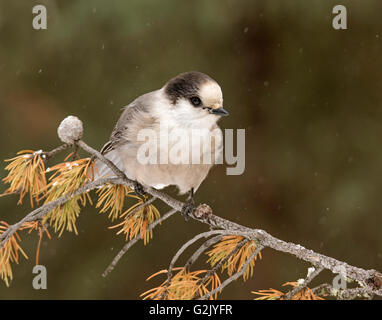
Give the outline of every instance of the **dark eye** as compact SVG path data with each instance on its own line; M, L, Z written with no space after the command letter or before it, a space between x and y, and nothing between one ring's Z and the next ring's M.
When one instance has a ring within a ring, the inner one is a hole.
M190 100L193 105L195 106L199 106L201 105L201 101L199 97L192 97Z

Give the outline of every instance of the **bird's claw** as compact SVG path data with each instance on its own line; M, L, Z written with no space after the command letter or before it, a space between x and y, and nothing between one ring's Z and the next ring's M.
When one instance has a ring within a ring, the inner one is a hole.
M134 192L135 192L137 196L142 197L146 195L146 193L143 186L138 182L136 181L134 181Z
M193 199L189 199L183 206L181 212L181 213L184 217L186 221L188 221L190 216L195 210L195 204Z

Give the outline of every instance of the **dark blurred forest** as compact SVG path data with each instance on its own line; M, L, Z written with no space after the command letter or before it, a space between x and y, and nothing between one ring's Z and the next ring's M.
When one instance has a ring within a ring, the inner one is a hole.
M216 214L245 225L264 229L273 235L363 268L382 270L382 247L380 194L382 190L382 2L377 0L356 1L300 0L213 0L178 1L164 0L54 1L0 0L0 159L12 158L21 149L50 150L59 145L56 126L68 115L77 115L84 123L84 140L99 150L107 140L122 108L143 93L160 88L170 78L181 72L195 70L205 72L218 81L223 90L225 106L231 115L220 122L221 128L244 128L246 132L246 170L242 176L226 176L225 165L215 167L196 194L196 201L210 204ZM93 206L83 208L77 224L79 236L66 231L60 239L52 230L53 239L42 243L40 262L48 269L48 289L36 291L32 287L34 256L38 239L37 234L23 235L22 245L30 258L14 266L14 279L9 289L0 281L0 299L139 299L139 294L159 284L154 280L146 282L147 277L158 270L167 268L172 257L183 243L208 227L177 215L154 230L154 237L146 247L140 242L126 254L113 272L106 279L100 275L125 242L124 237L107 228L112 223ZM254 299L251 290L280 288L282 283L305 277L309 265L288 255L265 249L261 261L256 262L254 277L244 283L240 279L225 289L220 297L227 299ZM28 201L16 207L17 197L0 198L0 219L13 224L31 210ZM48 12L48 29L37 31L32 28L32 7L36 4L45 4ZM348 30L334 30L332 9L335 4L345 4L348 11ZM331 282L332 274L324 271L319 282ZM3 162L0 178L6 177ZM157 205L163 214L167 207ZM64 154L51 163L63 160Z

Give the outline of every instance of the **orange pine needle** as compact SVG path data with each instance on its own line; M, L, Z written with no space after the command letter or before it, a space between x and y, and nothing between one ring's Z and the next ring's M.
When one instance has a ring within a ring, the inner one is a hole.
M210 258L206 261L213 267L226 258L244 238L240 236L225 236L219 243L215 244L211 250L206 253ZM239 270L240 270L250 256L252 255L256 248L255 241L250 241L245 244L231 256L228 259L221 267L221 271L227 270L228 275L231 276ZM253 276L253 272L255 263L257 255L250 263L243 275L243 280L246 281L249 277ZM261 260L262 257L260 252L258 256Z
M217 274L212 274L203 284L202 281L203 277L209 270L199 270L188 272L182 267L173 268L173 269L173 271L178 271L172 278L169 285L165 280L160 286L148 290L140 295L144 300L149 299L153 299L155 300L163 298L169 300L188 300L193 298L198 292L200 296L207 294L219 286L221 282ZM161 274L167 274L168 270L160 270L146 279L149 280ZM209 298L210 300L217 299L217 293Z
M145 199L137 198L140 200L120 215L123 216L128 216L123 221L115 225L109 227L108 229L121 228L116 234L125 234L126 241L131 240L135 238L139 235L143 241L145 246L153 236L152 230L147 230L148 226L161 217L158 210L155 206L151 204L143 206L141 205L147 200ZM129 215L132 211L134 214ZM135 209L141 206L138 210Z
M58 164L46 170L48 172L54 172L53 174L49 179L49 183L44 191L46 194L46 198L45 203L55 200L60 197L67 194L71 194L88 182L92 180L94 176L95 164L90 158L85 158L77 160ZM49 223L60 236L61 236L64 230L78 234L76 225L76 221L81 210L81 206L85 206L88 200L92 204L91 198L88 193L85 193L74 197L62 205L54 209L43 219L42 224Z
M17 233L14 233L7 241L4 246L0 250L0 277L5 283L8 288L10 282L13 278L11 263L18 263L19 259L19 251L27 260L28 258L27 256L20 246L19 243L21 240ZM5 222L0 220L0 234L7 230L10 225Z
M256 300L284 300L286 293L270 288L271 289L265 290L252 291L252 293L261 296L255 299ZM323 298L316 295L313 292L310 288L306 287L301 290L291 297L291 300L324 300ZM300 285L296 282L287 282L282 285L283 286L291 286L294 288Z
M20 194L19 199L17 204L22 204L22 200L28 192L32 208L34 204L34 200L38 204L43 194L43 191L46 187L47 182L45 174L45 167L44 160L42 156L42 151L23 150L18 152L18 156L4 161L7 162L11 162L4 168L9 171L8 175L3 179L4 183L10 184L9 188L5 190L3 195L10 194Z

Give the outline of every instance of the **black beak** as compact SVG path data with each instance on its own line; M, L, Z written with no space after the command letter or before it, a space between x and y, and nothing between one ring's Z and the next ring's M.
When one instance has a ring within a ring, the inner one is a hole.
M227 112L224 108L220 107L222 108L212 109L213 108L209 109L209 110L211 114L215 114L221 116L227 116L229 115L228 110Z

